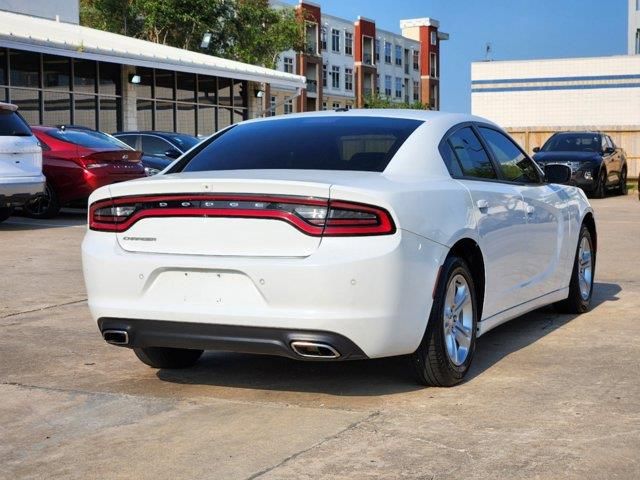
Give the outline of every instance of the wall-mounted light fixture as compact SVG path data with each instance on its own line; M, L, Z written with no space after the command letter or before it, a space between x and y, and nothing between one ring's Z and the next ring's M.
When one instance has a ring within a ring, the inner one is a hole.
M140 84L141 82L141 76L137 74L130 74L129 77L129 83L134 84Z
M264 90L256 90L255 93L255 97L258 98L263 98L265 93Z
M212 38L212 33L210 32L205 32L203 36L200 48L204 50L208 49Z

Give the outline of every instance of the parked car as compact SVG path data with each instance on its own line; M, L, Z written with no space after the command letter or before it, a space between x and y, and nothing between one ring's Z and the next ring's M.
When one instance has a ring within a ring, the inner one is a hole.
M133 149L110 135L86 128L60 126L56 127L34 126L32 130L42 145L43 150L44 174L46 178L45 194L25 204L22 208L26 214L35 218L51 218L57 215L61 207L67 205L86 205L86 200L93 191L102 186L147 176L140 161L142 153Z
M321 112L253 120L231 126L208 139L159 176L98 189L90 198L89 227L81 249L90 310L106 342L132 348L140 360L155 368L190 367L206 349L280 355L301 360L339 361L410 354L421 383L448 387L461 381L468 371L479 335L523 313L554 302L560 311L581 313L590 308L598 238L592 208L577 187L548 184L542 171L501 128L486 120L468 115L406 110L353 110L342 112ZM547 173L564 182L571 176L568 166L550 166Z
M18 114L16 105L5 103L0 103L0 222L9 218L13 211L14 207L18 207L42 194L44 190L45 179L42 173L42 151L37 139L32 133L26 121Z
M572 177L569 183L580 187L587 193L597 198L601 198L605 196L608 190L614 190L623 195L627 195L627 163L624 150L616 146L610 136L599 132L559 132L551 136L545 143L542 148L534 148L534 160L542 166L552 164L562 164L570 166L572 170Z
M141 131L137 132L121 132L115 133L112 135L135 149L143 152L142 160L148 175L154 175L165 169L172 162L201 141L198 138L190 135L170 132L152 131Z

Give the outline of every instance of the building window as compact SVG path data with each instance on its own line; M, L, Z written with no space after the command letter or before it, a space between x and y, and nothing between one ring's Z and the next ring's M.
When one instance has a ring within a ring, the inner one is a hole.
M430 76L436 78L438 77L438 72L437 57L436 53L431 52L430 57Z
M276 114L276 110L277 100L276 96L271 96L270 99L269 111L268 116L275 116Z
M321 49L322 51L326 51L327 49L327 29L326 27L322 27L321 32Z
M381 79L379 74L376 74L376 81L375 88L375 92L379 94L380 93L381 83L380 85Z
M341 107L341 106L339 102L333 102L333 105L332 106L334 110L342 108Z
M385 96L387 97L391 97L392 93L392 77L389 75L385 75Z
M401 45L396 45L395 48L395 64L399 66L403 65L402 64L402 52L403 50Z
M348 55L353 55L353 33L351 32L345 32L345 54Z
M412 55L413 59L413 69L415 70L419 70L419 59L420 53L418 50L414 50Z
M345 68L345 90L348 91L353 91L353 70L350 68Z
M327 110L327 102L322 102L322 110L325 111Z
M640 54L640 30L639 28L636 32L635 52L636 54Z
M420 100L420 82L418 81L413 81L413 99L416 103L417 102Z
M322 83L323 87L327 88L327 65L325 64L323 64L322 71Z
M439 109L438 87L437 85L433 85L431 90L431 94L430 105L433 109Z
M331 74L332 78L332 88L335 89L340 89L340 67L338 66L332 66L332 70Z
M385 42L384 48L385 58L385 62L389 64L391 63L391 51L392 47L391 43L387 42Z
M285 115L293 113L293 101L294 100L290 99L286 101L284 105L284 113Z
M284 71L287 73L293 73L293 58L289 57L284 57Z
M338 53L340 53L340 31L336 29L332 29L332 51Z
M398 98L402 98L402 79L398 77L396 77L395 80L395 97Z
M376 39L374 44L374 48L375 52L374 51L375 59L376 63L380 61L380 40L378 39Z
M431 31L430 36L431 45L436 46L437 44L437 32L435 31Z

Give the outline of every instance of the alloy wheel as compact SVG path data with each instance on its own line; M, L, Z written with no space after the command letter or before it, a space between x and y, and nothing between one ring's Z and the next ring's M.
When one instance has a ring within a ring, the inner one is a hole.
M463 275L457 274L451 278L447 287L443 316L444 326L444 337L447 354L450 360L454 365L459 366L463 364L469 354L472 339L473 317L473 304L468 282Z
M593 278L593 271L592 252L591 245L588 238L583 237L580 244L578 255L578 278L581 298L586 301L590 297Z

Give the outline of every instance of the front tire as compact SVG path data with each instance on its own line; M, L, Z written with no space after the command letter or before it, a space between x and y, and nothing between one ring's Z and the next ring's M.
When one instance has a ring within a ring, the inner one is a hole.
M583 224L581 228L569 289L569 294L568 298L554 305L557 311L561 313L576 314L580 314L585 312L589 309L592 296L595 270L596 260L596 253L593 247L593 241L590 233L587 227Z
M161 369L178 369L191 367L197 362L203 353L203 350L195 350L175 348L159 347L148 347L144 348L134 348L134 353L142 362L151 367Z
M594 190L593 195L594 198L603 199L606 195L606 177L607 179L606 173L603 166L603 169L598 177L597 184Z
M618 188L618 193L621 195L627 195L628 191L627 182L627 171L626 167L624 167L621 174L620 181Z
M460 383L468 371L475 351L477 318L478 313L475 286L470 270L465 261L460 258L453 256L447 259L442 267L427 328L421 344L411 358L416 370L418 381L426 386L448 387Z
M13 212L13 208L11 207L3 207L1 208L0 209L0 222L2 222L6 220L11 216Z

